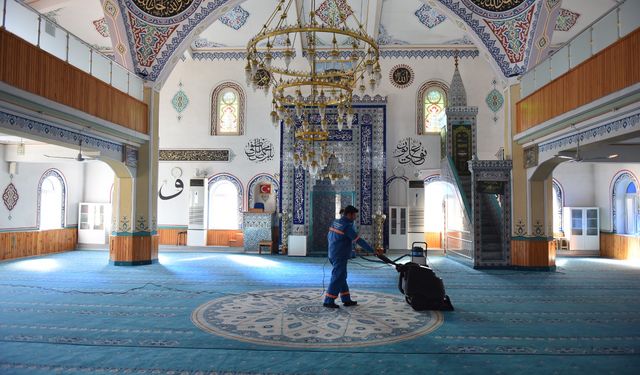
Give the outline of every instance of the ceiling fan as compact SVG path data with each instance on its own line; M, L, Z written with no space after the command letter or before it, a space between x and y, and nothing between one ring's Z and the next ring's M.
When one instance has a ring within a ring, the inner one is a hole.
M568 161L572 162L595 161L605 161L617 158L620 155L616 154L613 154L606 157L585 158L584 159L580 153L580 141L578 138L576 149L575 151L569 150L564 150L559 152L554 156L564 159L568 159Z
M79 151L77 156L75 157L55 156L47 155L45 154L44 156L49 158L60 159L64 159L75 160L79 162L82 162L88 160L92 160L96 159L92 157L87 157L83 155L82 150L82 139L80 139L79 142Z

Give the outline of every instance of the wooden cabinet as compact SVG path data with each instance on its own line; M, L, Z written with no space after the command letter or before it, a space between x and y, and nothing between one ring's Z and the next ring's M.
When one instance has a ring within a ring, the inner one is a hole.
M600 250L599 211L599 207L563 207L563 225L565 232L565 237L569 239L570 243L570 250Z
M111 214L111 204L93 203L79 203L78 238L78 242L84 244L105 244L107 241L109 230Z

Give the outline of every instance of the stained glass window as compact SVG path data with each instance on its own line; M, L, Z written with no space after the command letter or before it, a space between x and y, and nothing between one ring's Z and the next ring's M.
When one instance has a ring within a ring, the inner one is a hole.
M239 112L238 95L236 91L232 89L228 89L219 96L218 107L218 129L220 134L234 134L238 133L239 127Z
M446 127L446 93L439 87L431 87L426 90L423 101L424 109L424 128L425 132L440 132L441 128Z
M211 104L211 135L244 135L244 130L245 97L242 87L233 82L224 82L216 87L213 92Z

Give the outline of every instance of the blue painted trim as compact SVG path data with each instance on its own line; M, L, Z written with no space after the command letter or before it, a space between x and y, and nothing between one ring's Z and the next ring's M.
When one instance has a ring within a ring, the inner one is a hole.
M511 237L512 240L529 241L551 241L555 238L552 237L536 236L531 237L523 236L515 236Z
M130 261L109 261L109 264L115 266L141 266L146 265L159 264L158 259L153 259L151 260Z
M187 225L181 226L183 225L168 226L164 226L160 225L162 226L158 226L158 229L188 229L188 227Z
M156 230L150 232L146 231L132 232L111 232L111 236L116 237L150 237L158 234Z

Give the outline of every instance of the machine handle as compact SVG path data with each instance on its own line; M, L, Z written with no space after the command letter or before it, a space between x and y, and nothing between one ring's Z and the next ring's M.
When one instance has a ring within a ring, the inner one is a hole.
M415 241L417 242L413 242L411 246L413 248L415 244L422 244L426 245L424 247L425 250L428 250L428 244L425 242L421 242Z

